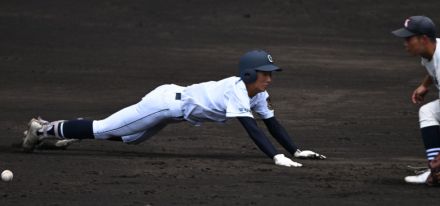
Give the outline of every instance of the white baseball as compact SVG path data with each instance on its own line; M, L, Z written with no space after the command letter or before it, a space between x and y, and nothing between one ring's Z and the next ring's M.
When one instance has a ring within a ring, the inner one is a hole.
M13 178L13 173L9 170L4 170L1 174L1 179L6 182L8 182L12 180Z

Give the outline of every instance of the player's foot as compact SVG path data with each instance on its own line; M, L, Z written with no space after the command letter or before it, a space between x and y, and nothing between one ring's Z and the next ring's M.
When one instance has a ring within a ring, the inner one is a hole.
M69 146L76 142L78 142L81 140L77 139L43 139L36 147L36 149L43 150L65 150Z
M430 174L431 173L429 169L422 171L418 174L413 176L406 176L405 178L405 182L415 184L425 184L427 179Z
M37 133L37 131L43 127L43 126L38 119L37 119L34 118L29 121L28 126L29 126L28 130L24 132L25 136L22 143L22 147L25 152L32 152L35 147L40 141L40 139Z
M56 124L60 122L64 122L66 120L59 120L54 122L50 122L45 120L40 117L34 118L29 122L29 129L24 132L25 137L22 142L21 145L24 151L29 152L33 151L35 149L65 149L72 144L81 140L78 139L61 139L53 135L47 134L47 131L53 128ZM41 133L39 135L37 131Z

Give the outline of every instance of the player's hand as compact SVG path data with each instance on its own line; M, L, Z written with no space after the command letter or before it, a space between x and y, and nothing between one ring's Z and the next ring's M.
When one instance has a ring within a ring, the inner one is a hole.
M424 96L428 93L429 89L425 86L424 85L420 85L419 87L415 89L413 93L411 98L413 103L415 104L419 104L424 101Z
M326 156L319 154L310 150L306 150L302 151L301 150L297 150L294 154L294 155L296 158L307 159L319 159L321 160L326 159Z
M302 164L295 162L288 158L283 155L285 154L278 154L273 157L275 158L273 158L276 165L284 166L289 167L302 167Z

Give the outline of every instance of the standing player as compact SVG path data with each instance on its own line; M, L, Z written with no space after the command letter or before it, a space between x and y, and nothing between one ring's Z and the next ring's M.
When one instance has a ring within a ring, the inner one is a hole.
M421 63L426 69L428 74L423 79L421 83L414 91L411 98L414 104L418 104L422 103L430 85L435 84L438 89L440 89L440 85L438 80L440 80L440 48L437 43L435 26L432 20L425 16L412 16L405 20L404 27L394 31L392 33L396 36L404 38L404 44L408 53L412 55L421 57ZM409 183L421 183L436 184L437 182L438 169L433 165L438 161L440 149L440 101L438 99L422 106L419 111L419 119L422 137L430 169L423 172L418 175L405 177L405 181Z
M102 120L76 120L48 122L39 118L31 120L22 145L25 151L32 151L37 144L44 140L56 138L62 141L69 141L75 139L117 140L134 144L144 141L158 132L169 123L187 121L195 125L199 125L205 121L224 122L230 118L237 118L244 127L257 146L269 157L273 159L276 165L291 167L301 167L302 165L279 153L258 126L253 116L252 111L260 115L272 136L292 155L298 158L323 159L327 157L309 150L301 151L294 144L286 131L274 116L274 112L270 104L269 95L266 89L272 81L272 72L282 70L274 64L272 58L267 52L260 50L254 50L245 54L240 58L239 67L239 77L231 77L218 81L205 82L184 87L172 84L168 84L160 86L149 93L138 103L123 109Z

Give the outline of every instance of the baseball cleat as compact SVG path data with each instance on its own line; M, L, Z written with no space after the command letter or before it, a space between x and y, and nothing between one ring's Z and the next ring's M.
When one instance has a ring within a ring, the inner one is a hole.
M431 172L430 171L428 168L427 170L421 171L420 174L419 174L412 176L406 176L405 178L405 182L415 184L422 184L426 183L426 181Z
M81 141L78 139L43 139L36 147L36 149L43 150L63 150L67 149L68 146L73 145L71 144Z
M23 140L22 147L25 152L32 152L35 147L40 141L37 131L43 127L43 125L39 123L39 120L34 118L29 121L28 126L29 126L28 130L24 132L25 136L25 137Z
M35 120L42 125L46 125L51 123L50 122L41 118L42 117L39 117Z
M56 147L65 148L72 144L76 142L78 142L81 140L77 139L63 139L61 140L57 140L55 143L55 145Z

